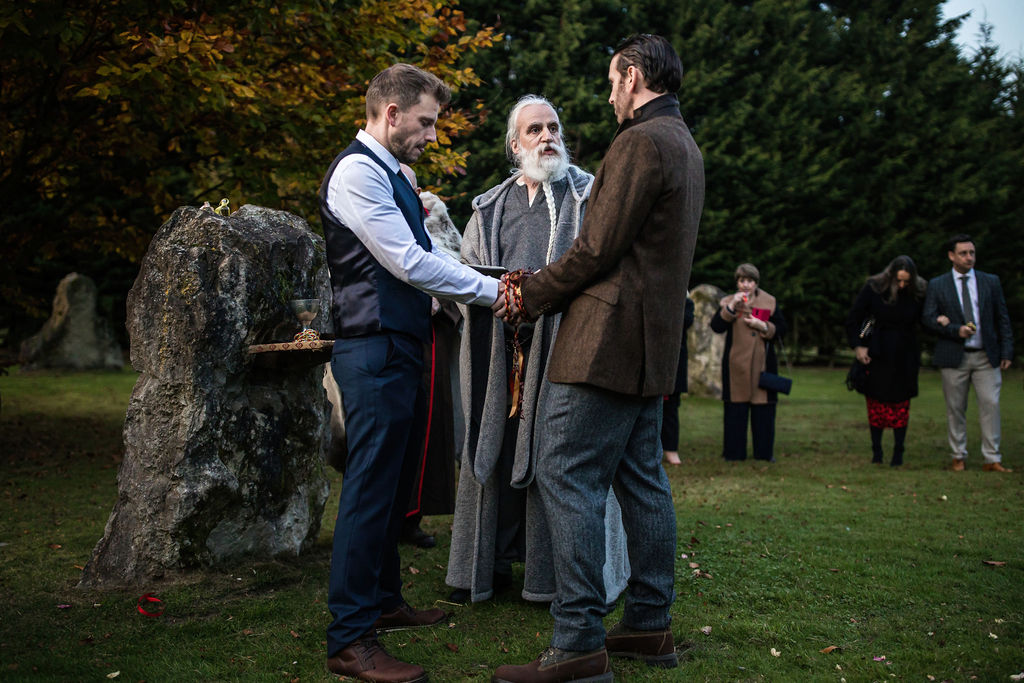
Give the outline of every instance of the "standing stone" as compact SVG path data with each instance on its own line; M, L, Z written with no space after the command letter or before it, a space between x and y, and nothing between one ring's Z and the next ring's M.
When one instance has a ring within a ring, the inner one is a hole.
M80 370L89 369L121 369L124 363L122 351L115 339L108 322L97 314L97 288L92 278L76 273L70 273L59 283L54 297L51 316L40 331L22 343L18 360L24 369L55 368Z
M714 334L710 327L710 321L719 308L719 302L726 295L724 291L712 285L703 284L690 291L690 297L694 302L694 322L688 333L688 352L689 394L722 398L722 356L725 345L725 334Z
M103 535L84 570L80 586L137 583L192 567L217 565L248 557L295 556L316 539L329 486L324 474L323 451L328 425L322 366L295 367L286 362L263 369L247 351L250 344L290 340L300 327L288 305L292 298L320 298L322 311L329 311L330 292L323 241L302 219L287 213L248 205L228 217L189 207L177 209L154 237L128 299L127 324L131 342L131 362L140 375L132 393L124 427L125 456L118 475L119 495ZM329 326L329 314L313 325L323 331Z

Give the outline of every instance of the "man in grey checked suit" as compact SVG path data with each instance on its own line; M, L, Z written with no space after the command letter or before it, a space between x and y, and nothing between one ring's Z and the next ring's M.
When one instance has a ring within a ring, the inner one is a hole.
M1012 332L1006 304L998 276L975 270L975 245L970 235L958 234L948 241L948 256L953 265L952 271L930 280L922 313L922 324L938 336L932 361L940 368L947 409L948 436L952 458L952 471L964 471L967 454L966 413L968 390L973 383L978 403L982 439L983 471L1011 472L1001 464L999 395L1003 370L1010 368L1013 352Z

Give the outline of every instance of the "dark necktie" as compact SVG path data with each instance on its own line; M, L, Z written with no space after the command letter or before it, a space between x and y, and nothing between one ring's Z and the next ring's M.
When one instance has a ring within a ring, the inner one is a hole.
M961 283L962 301L965 323L973 323L975 322L972 302L968 286L968 275L960 275Z

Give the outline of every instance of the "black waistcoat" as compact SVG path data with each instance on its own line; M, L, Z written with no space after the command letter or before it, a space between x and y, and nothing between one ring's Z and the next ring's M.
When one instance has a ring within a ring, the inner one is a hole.
M319 190L319 206L325 237L332 289L332 312L336 333L339 338L359 336L389 331L405 333L426 341L430 341L430 296L393 276L372 255L355 234L329 211L327 205L328 185L338 163L349 154L364 154L385 170L391 183L394 198L417 243L426 251L431 250L431 243L424 226L424 212L418 197L408 182L395 173L364 144L356 140L337 156L330 166Z

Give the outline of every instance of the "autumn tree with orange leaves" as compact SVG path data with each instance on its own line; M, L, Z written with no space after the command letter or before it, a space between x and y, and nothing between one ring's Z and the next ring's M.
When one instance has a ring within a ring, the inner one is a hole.
M396 61L407 61L434 72L458 92L480 84L476 73L459 65L464 54L490 47L501 36L488 27L467 33L464 16L453 0L415 0L206 2L182 0L109 0L101 3L42 0L6 4L0 14L0 345L10 344L37 327L59 278L74 269L94 277L100 286L101 298L114 318L153 233L175 208L229 197L233 208L249 203L284 209L313 219L317 184L333 156L349 142L365 117L363 95L369 78ZM465 154L451 149L450 140L472 128L467 110L443 112L437 138L416 169L427 184L466 167Z

